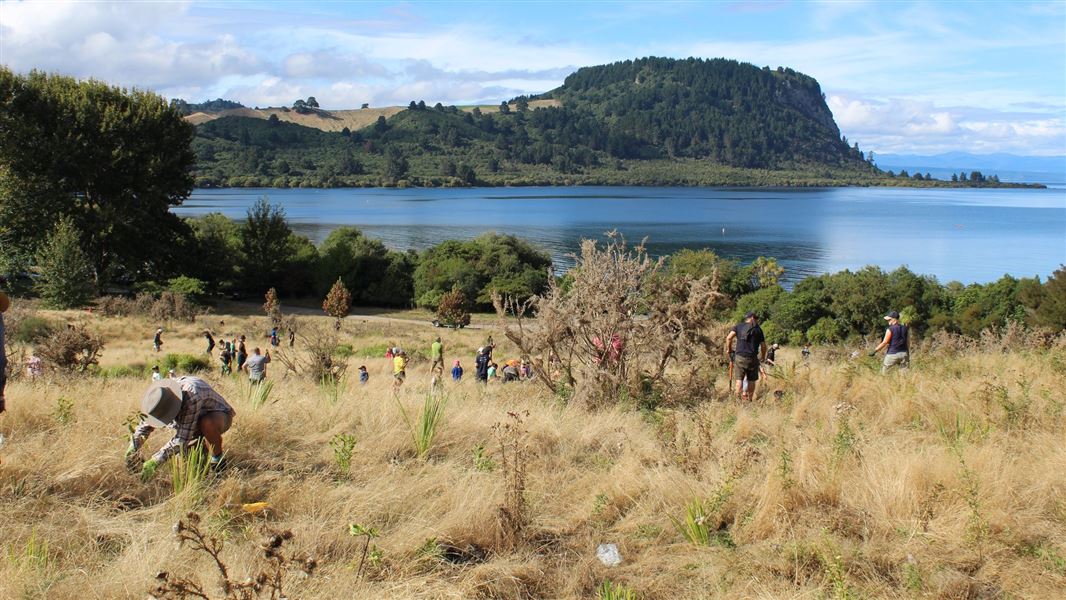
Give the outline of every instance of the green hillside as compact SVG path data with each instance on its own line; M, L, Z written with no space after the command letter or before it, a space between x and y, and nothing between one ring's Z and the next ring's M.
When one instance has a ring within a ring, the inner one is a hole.
M535 98L519 97L493 111L411 102L407 109L355 131L328 132L278 120L225 115L199 125L193 147L197 155L197 186L268 186L279 187L525 185L953 185L949 182L893 178L866 162L859 148L841 137L816 80L786 68L772 70L730 60L648 58L579 69L557 89ZM559 106L542 106L547 99L558 101Z

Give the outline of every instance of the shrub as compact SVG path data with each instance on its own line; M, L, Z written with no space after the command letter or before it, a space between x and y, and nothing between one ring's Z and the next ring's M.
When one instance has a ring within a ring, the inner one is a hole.
M340 278L338 278L331 288L322 305L324 312L335 319L335 327L338 331L341 326L341 320L348 315L351 305L351 294Z
M593 240L584 241L574 269L570 290L566 293L552 280L546 293L523 303L497 296L497 312L502 321L510 315L512 322L504 331L525 355L531 356L538 380L556 393L561 387L570 388L594 405L641 399L660 390L667 399L691 398L705 390L712 370L707 368L707 354L720 358L719 344L724 335L719 324L712 319L712 313L729 303L729 298L716 290L707 278L693 279L685 275L661 278L662 260L651 261L642 245L630 248L622 237L611 231L606 246L601 248ZM536 326L528 326L524 319L526 312L536 310Z
M175 294L182 295L190 299L194 299L198 301L203 298L206 293L206 284L201 280L183 275L169 280L167 286L167 290Z
M167 353L160 362L160 369L164 372L173 369L179 373L193 373L210 369L211 365L207 358L187 354Z
M280 327L282 320L281 306L276 289L272 287L266 293L263 308L266 315L270 320L273 327Z
M13 323L7 333L11 337L11 341L23 344L34 344L40 340L48 337L54 332L54 328L49 321L41 317L35 316L28 316Z
M308 376L313 382L320 383L330 381L339 381L343 376L348 366L346 357L338 353L337 349L340 345L340 333L335 327L325 327L312 323L305 323L298 330L299 347L304 351L297 352L289 348L280 348L272 357L284 365L288 371Z
M164 290L152 304L148 312L148 316L155 321L163 321L174 320L191 322L202 312L186 295Z
M470 324L470 316L467 298L464 292L458 286L454 286L451 291L443 295L437 308L436 318L443 325L451 327L464 327Z
M80 326L71 324L64 328L60 328L47 337L39 341L36 346L36 353L46 365L54 368L71 372L85 372L92 366L98 363L99 354L103 347L103 341Z

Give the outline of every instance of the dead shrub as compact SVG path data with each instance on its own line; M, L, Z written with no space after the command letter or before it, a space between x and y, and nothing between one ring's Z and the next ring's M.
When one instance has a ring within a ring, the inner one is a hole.
M721 325L711 318L716 309L729 305L729 298L718 291L717 277L694 279L687 275L666 277L662 260L651 260L642 244L630 247L618 233L610 231L604 247L591 240L582 241L581 254L573 256L572 284L564 289L551 279L547 292L522 303L497 295L493 302L502 321L511 320L504 328L506 334L533 363L539 379L555 393L568 390L591 405L605 405L627 400L680 402L692 398L693 390L705 391L708 380L708 355L719 355ZM526 318L535 313L535 321Z
M197 316L204 313L203 307L190 300L186 295L169 291L164 291L157 297L148 293L142 293L133 298L121 296L107 296L100 298L96 301L97 310L105 316L116 317L136 316L145 317L155 321L182 321L189 322L194 321Z
M189 299L186 295L165 290L152 304L148 314L151 319L157 321L168 321L173 320L191 322L202 312L201 308Z
M342 378L348 366L346 358L337 354L337 350L341 340L341 331L333 327L327 327L308 321L297 327L294 320L288 328L295 330L299 348L279 348L273 357L286 367L287 371L306 376L317 383L337 381Z
M83 373L98 363L99 355L103 347L103 341L80 325L69 324L65 327L59 328L47 337L39 341L36 346L36 353L48 368L70 372Z

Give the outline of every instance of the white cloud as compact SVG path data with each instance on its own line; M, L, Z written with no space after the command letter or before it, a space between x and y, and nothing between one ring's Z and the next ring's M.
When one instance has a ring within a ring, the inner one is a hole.
M999 111L965 106L941 106L933 102L894 98L885 101L841 94L828 95L827 102L843 132L850 140L857 140L864 149L877 152L934 153L961 149L973 152L1011 151L1026 154L1059 155L1066 153L1066 121L1061 114L1034 111L1026 112Z
M791 5L737 3L726 10L770 10L765 36L707 38L648 34L636 45L611 38L615 28L688 18L694 8L685 2L661 4L631 3L590 11L589 34L568 36L561 29L528 27L523 22L490 28L472 11L460 11L447 22L429 22L415 6L403 4L391 9L358 5L357 17L340 17L329 6L224 4L220 6L183 2L0 2L0 63L19 71L42 69L152 89L191 100L225 97L251 105L281 105L313 94L328 108L408 103L411 99L445 103L496 102L519 94L541 92L557 86L576 67L648 55L726 57L774 67L786 65L818 79L843 133L866 149L913 152L920 149L1011 150L1026 153L1062 153L1066 144L1066 77L1052 67L1036 79L1020 65L996 61L997 57L1016 50L1027 56L1058 56L1066 45L1061 23L1063 3L1036 3L1018 6L1019 12L1035 15L1028 21L1005 20L990 27L975 12L928 3L901 4L886 11L882 3L830 1L803 5L804 18L791 23L771 22ZM776 26L788 31L769 33Z

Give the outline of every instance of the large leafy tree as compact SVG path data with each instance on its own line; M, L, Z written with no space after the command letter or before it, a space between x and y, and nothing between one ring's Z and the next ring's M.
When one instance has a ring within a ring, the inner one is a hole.
M67 218L78 232L98 284L122 276L156 276L172 270L179 253L178 240L189 233L185 224L168 210L179 204L192 192L194 155L189 147L195 131L162 97L148 91L119 89L97 81L78 81L70 77L34 72L22 76L0 66L0 234L13 251L32 256L61 219Z
M413 262L404 254L388 250L380 240L365 236L359 229L351 227L340 227L332 232L322 244L320 252L318 287L322 290L339 277L351 292L353 301L359 304L386 305L408 305L412 294L411 274L414 269Z
M416 301L420 306L435 309L445 293L458 286L475 307L484 310L491 308L493 293L523 299L544 291L548 284L548 270L552 259L543 252L515 236L487 233L473 240L462 241L452 240L446 241L425 251L414 273L414 292Z
M283 276L286 266L290 260L290 255L292 231L286 220L284 209L279 205L273 205L266 197L258 199L254 205L248 209L246 218L240 230L242 253L242 276L247 291L259 293L276 286L276 281Z

